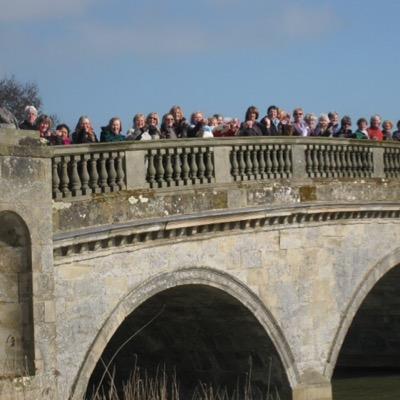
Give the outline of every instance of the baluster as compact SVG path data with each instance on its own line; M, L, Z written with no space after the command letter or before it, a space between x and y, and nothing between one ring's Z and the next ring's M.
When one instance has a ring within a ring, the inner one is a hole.
M109 157L107 164L108 176L108 187L109 185L111 191L114 192L118 190L119 189L117 184L116 183L116 178L117 176L115 168L115 163L116 153L114 152L110 152Z
M368 177L368 154L365 148L361 148L361 165L362 177Z
M251 180L252 176L252 165L251 158L252 146L247 146L245 152L245 171L247 178L247 180Z
M58 157L54 157L52 160L52 194L54 199L58 199L62 197L62 194L60 190L60 181L58 169L59 169L59 164L62 158Z
M156 180L158 184L159 187L162 187L164 182L164 175L165 173L163 163L163 156L162 149L160 149L157 151L156 158Z
M326 146L326 167L327 165L326 171L327 177L333 177L332 163L333 157L333 146Z
M210 147L208 147L207 146L205 156L206 154L206 175L205 173L208 183L212 182L214 174L213 154Z
M124 152L119 152L117 153L116 164L116 169L117 177L116 181L118 185L120 190L126 189L125 188L125 180L124 163L123 165L124 157Z
M355 146L355 160L356 176L358 177L362 177L362 171L361 156L361 152L362 150L360 146Z
M253 170L253 174L256 180L257 179L260 177L260 171L258 157L259 150L260 146L253 146L252 157L251 162L252 160Z
M261 178L263 179L266 177L265 170L266 165L265 160L265 155L264 151L265 147L263 146L259 146L259 170Z
M313 177L318 178L320 177L319 168L318 155L319 147L320 146L317 145L313 146L312 157L312 161L313 169L312 167L313 173Z
M333 177L334 178L338 176L337 169L337 161L336 163L337 157L337 146L331 146L331 152L330 150L331 158L330 162L331 168L331 177Z
M155 187L156 185L156 180L155 182L156 174L155 161L155 157L154 150L149 150L147 155L148 159L147 176L147 182L149 183L151 188Z
M187 148L183 148L182 151L182 178L184 185L187 185L189 181L190 167L189 168Z
M349 146L347 150L348 158L349 169L350 177L354 178L355 177L356 177L355 169L354 150L354 146Z
M195 148L191 148L190 157L190 176L193 184L194 184L198 183L198 179L197 177L198 173L198 169L197 165Z
M243 146L240 146L239 149L239 172L241 180L244 180L245 178L245 171L246 165L244 159L244 151Z
M284 162L283 151L283 147L282 145L278 145L277 147L278 155L278 170L279 178L284 178Z
M181 166L180 153L180 149L178 148L175 149L174 160L174 166L173 177L176 186L179 186L181 177Z
M394 149L392 149L394 162L394 170L393 177L397 177L399 176L400 168L400 158L399 160L400 153L398 150Z
M397 157L396 158L396 153L394 149L385 149L389 151L387 152L388 158L388 164L389 176L392 177L396 177L397 173L396 174L395 161Z
M284 163L285 167L284 170L286 177L286 178L290 178L292 175L292 166L291 153L291 149L289 146L285 145L284 156Z
M172 151L168 148L164 151L166 152L165 157L165 180L167 184L168 188L169 187L171 186L173 171L171 155L170 151Z
M268 179L269 179L273 178L272 171L272 160L271 162L272 157L271 154L273 150L272 149L272 145L267 145L266 148L266 170Z
M387 148L385 148L384 153L384 167L385 177L390 178L392 177L392 172L390 169L390 162L389 162L391 155L391 149Z
M323 172L323 176L327 178L330 177L330 158L329 160L330 147L328 146L322 146L323 150L323 167L324 165Z
M307 174L309 178L313 178L314 177L313 172L313 167L311 153L313 149L313 146L309 145L306 148L306 166Z
M88 171L87 160L91 158L89 154L83 154L81 157L80 166L79 164L81 183L81 190L83 195L86 195L90 193L89 182L90 177Z
M206 169L204 161L204 155L203 148L199 147L197 150L197 154L198 170L198 177L200 181L200 183L203 183L205 175L205 169Z
M347 147L343 146L342 145L343 153L343 161L345 177L351 177L351 166L349 158L349 150Z
M346 175L346 164L344 158L345 158L344 153L344 147L340 145L339 147L338 145L338 161L339 173L339 177L345 177Z
M110 189L107 182L108 178L107 173L107 164L108 154L105 152L100 154L99 165L99 185L103 193L106 193L110 191Z
M61 191L63 195L63 197L68 197L72 194L71 193L69 189L69 182L68 165L70 158L69 156L64 156L62 157L61 168Z
M278 176L278 167L277 150L277 146L273 145L271 146L272 150L272 172L273 178L277 178Z
M70 182L71 192L73 196L77 196L81 195L81 183L80 178L78 172L78 166L77 157L79 160L79 155L71 155L70 168Z
M97 164L99 158L99 154L95 153L93 153L90 158L89 173L90 177L89 181L89 185L93 193L98 193L102 190L101 189L98 184L99 178Z
M239 170L239 168L237 158L237 153L235 145L234 147L233 145L232 150L230 155L231 163L231 174L234 180L236 181L238 176Z

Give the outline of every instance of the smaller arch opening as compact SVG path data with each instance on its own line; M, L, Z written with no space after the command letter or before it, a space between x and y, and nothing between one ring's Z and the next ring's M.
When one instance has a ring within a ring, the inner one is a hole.
M333 383L334 400L359 399L367 400L374 399L397 400L400 396L400 266L396 266L385 274L375 285L365 298L353 320L340 351L332 379Z
M1 367L0 372L0 377L10 377L34 374L34 348L33 325L32 290L31 249L29 232L23 220L16 213L5 211L0 214L0 363Z
M137 360L137 365L151 377L155 376L158 368L164 369L169 377L176 375L181 399L191 399L200 382L220 389L225 388L230 395L235 391L243 393L245 383L251 383L252 399L265 399L267 393L279 393L280 399L291 399L291 391L285 371L279 356L270 338L259 322L249 310L235 298L221 290L204 285L192 285L188 284L165 290L155 295L146 301L127 317L115 333L105 349L90 379L85 399L91 399L99 386L107 390L109 386L107 377L103 381L104 367L114 358L108 370L116 372L113 379L117 389L121 394L124 383L128 381ZM144 326L158 314L154 321L141 331ZM119 351L123 343L128 343ZM237 398L245 398L241 393Z

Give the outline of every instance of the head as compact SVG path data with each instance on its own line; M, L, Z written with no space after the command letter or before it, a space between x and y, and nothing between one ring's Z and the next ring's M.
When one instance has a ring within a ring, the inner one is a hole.
M393 124L390 120L386 120L384 121L383 121L382 125L382 129L387 132L390 132L393 128Z
M278 108L274 105L272 105L268 108L267 113L267 114L270 119L274 119L278 118Z
M194 112L191 116L191 123L195 125L199 123L203 122L204 118L204 114L203 113L198 111L199 112Z
M149 113L146 119L147 124L148 126L152 126L157 127L159 124L159 116L156 112L153 112Z
M39 131L41 136L46 135L48 134L52 126L52 121L50 117L46 115L42 115L38 118L37 123L37 127Z
M256 121L259 117L259 112L258 108L254 106L250 106L246 111L245 117L245 121Z
M343 116L343 118L341 120L341 127L344 129L351 129L352 123L351 118L348 116Z
M277 116L280 121L285 124L288 123L290 123L290 115L289 113L282 109L278 109L278 111Z
M333 125L337 125L339 122L339 114L335 111L331 112L329 112L328 115L330 122Z
M326 129L328 126L330 122L329 118L327 114L321 114L318 120L318 124L322 129Z
M362 131L366 130L368 126L368 122L366 118L359 118L357 121L357 125L358 129Z
M208 125L212 127L214 127L218 126L218 119L215 117L213 116L208 118Z
M302 108L296 108L295 110L294 108L293 114L294 122L302 122L304 118L304 112Z
M145 119L145 115L141 113L139 113L135 115L133 119L133 127L136 129L140 129L145 127L146 123Z
M28 106L26 106L24 110L25 116L26 121L33 125L36 121L37 120L38 112L36 108L34 106L30 105Z
M93 128L90 119L86 116L81 116L78 121L75 131L78 132L82 132L91 133L93 132Z
M56 126L56 131L60 132L63 137L69 137L70 135L70 128L65 124L60 124Z
M224 119L223 115L219 114L214 114L213 117L214 118L218 119L217 120L217 125L219 125L219 126L224 124Z
M111 118L108 124L108 130L115 135L117 135L121 133L122 129L122 123L120 118L118 117L114 117L112 118Z
M175 121L173 115L170 113L168 113L164 115L162 121L163 125L167 127L172 127Z
M173 115L175 121L177 122L183 119L184 117L183 109L179 106L176 105L172 107L171 108L169 112L169 113Z
M378 115L373 115L370 119L370 127L375 129L379 129L381 124L381 117Z
M311 129L315 129L317 125L318 120L316 116L317 115L311 114L313 113L309 113L305 115L304 119L306 123Z

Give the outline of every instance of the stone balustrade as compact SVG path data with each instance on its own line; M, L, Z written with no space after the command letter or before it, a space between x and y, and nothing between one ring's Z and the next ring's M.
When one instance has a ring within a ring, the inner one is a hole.
M294 180L358 178L398 178L400 174L400 145L393 142L384 143L326 138L259 137L253 138L197 139L160 141L152 142L126 142L113 144L78 145L52 148L52 183L54 199L68 198L100 193L116 192L125 189L148 188L154 189L215 184L225 184L242 181L295 179Z

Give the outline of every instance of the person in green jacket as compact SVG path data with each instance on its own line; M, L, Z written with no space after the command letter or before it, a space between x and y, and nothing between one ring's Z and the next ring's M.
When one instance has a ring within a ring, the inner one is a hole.
M122 123L120 118L118 117L115 117L111 118L107 126L101 128L100 142L112 142L123 141L125 140L125 136L121 134L122 130Z

